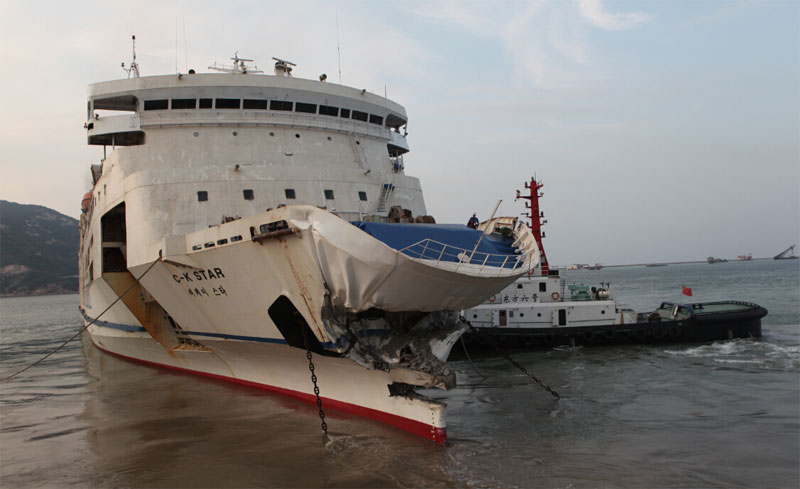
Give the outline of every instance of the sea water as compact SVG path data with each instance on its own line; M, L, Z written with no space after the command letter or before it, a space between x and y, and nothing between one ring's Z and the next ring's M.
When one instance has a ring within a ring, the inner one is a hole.
M380 423L328 410L326 414L331 437L323 439L315 406L257 390L121 360L96 350L85 336L22 375L0 385L0 487L588 487L798 487L800 479L800 261L763 261L616 268L568 273L568 283L610 282L618 301L641 311L655 308L663 300L681 300L681 285L693 288L692 301L730 299L754 301L770 310L763 323L763 338L703 343L548 349L513 355L516 360L562 396L557 400L501 357L453 362L460 386L450 392L426 391L447 402L449 446L442 447ZM5 377L52 350L81 327L76 295L0 299L0 376Z

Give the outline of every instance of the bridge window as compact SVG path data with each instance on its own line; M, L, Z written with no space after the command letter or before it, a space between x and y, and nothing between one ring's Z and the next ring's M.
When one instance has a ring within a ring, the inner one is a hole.
M367 201L367 195L365 191L359 191L358 194L360 200L363 201Z
M353 119L366 122L367 121L368 121L369 114L368 114L364 112L353 110L352 113L352 119Z
M245 200L253 200L254 198L254 193L252 189L244 189L243 192L243 196Z
M267 110L267 100L249 99L244 99L243 104L243 108L246 109Z
M144 101L144 111L155 110L167 110L169 101L166 99L160 99L158 100L148 100Z
M241 103L240 99L220 98L215 99L215 109L239 109Z
M195 109L197 103L196 99L171 99L171 107L173 110L186 109Z
M323 115L332 116L338 116L339 111L338 107L324 105L320 105L319 108L319 114Z
M324 192L325 198L328 200L334 200L334 191L330 189L325 189Z
M342 108L340 111L340 117L345 118L350 118L350 109Z
M383 117L371 114L369 116L369 122L373 124L382 125L383 123Z
M315 114L317 111L317 106L314 104L305 103L297 102L295 105L295 111L298 112L308 113Z
M212 107L212 99L210 98L203 98L199 99L199 108L202 109L211 109Z
M288 189L285 189L285 195L287 199L294 199L296 198L295 189L290 188L286 188Z
M293 102L288 101L270 100L270 110L289 111L293 111Z

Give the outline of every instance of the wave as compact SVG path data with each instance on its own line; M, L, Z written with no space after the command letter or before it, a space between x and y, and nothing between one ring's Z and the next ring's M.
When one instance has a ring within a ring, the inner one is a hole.
M716 363L736 364L747 365L764 368L770 370L800 370L800 345L792 345L780 344L750 339L736 339L680 349L663 350L665 354L698 359L706 359Z

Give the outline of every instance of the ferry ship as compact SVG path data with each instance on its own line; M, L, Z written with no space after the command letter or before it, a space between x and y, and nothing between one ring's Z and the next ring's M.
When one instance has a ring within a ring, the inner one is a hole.
M256 387L385 422L442 444L446 439L445 403L417 394L415 388L452 388L457 380L444 361L466 326L457 311L480 303L539 264L539 250L528 226L520 222L501 231L437 224L427 214L419 180L405 173L407 114L401 105L365 90L292 75L295 64L275 57L274 75L264 74L236 55L233 66L210 66L215 72L141 77L134 52L127 78L89 85L86 125L88 144L104 148L101 165L91 165L93 188L83 198L80 225L80 308L94 346L106 352L138 361Z

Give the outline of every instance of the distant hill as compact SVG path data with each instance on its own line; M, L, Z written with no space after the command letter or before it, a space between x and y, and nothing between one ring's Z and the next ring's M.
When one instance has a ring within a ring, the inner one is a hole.
M26 205L0 200L0 296L21 296L78 292L78 261L79 233L77 220L46 207L35 205Z

